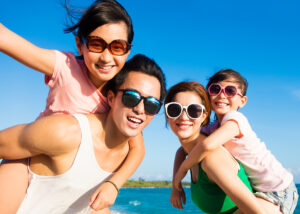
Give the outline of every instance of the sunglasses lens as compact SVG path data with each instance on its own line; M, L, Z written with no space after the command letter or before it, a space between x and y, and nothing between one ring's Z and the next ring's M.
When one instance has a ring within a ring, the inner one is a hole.
M202 114L203 110L202 106L195 104L190 104L187 108L187 112L190 117L195 119L199 118Z
M106 47L106 43L103 39L99 38L89 38L87 42L87 46L89 50L89 51L99 53L103 52Z
M182 108L179 104L173 103L169 105L168 106L166 110L167 110L167 115L172 118L176 118L176 117L180 116Z
M141 96L137 92L133 91L124 91L123 94L122 99L122 103L126 106L132 108L130 107L134 107L138 105L138 104L141 100Z
M110 45L110 50L112 54L117 55L123 55L127 53L129 49L128 50L128 45L126 41L120 40L114 40Z
M144 102L145 111L152 115L153 115L159 112L161 106L160 101L153 97L149 97L145 99Z
M220 93L221 89L221 87L219 85L215 84L214 84L210 86L209 89L209 94L213 96L216 95L218 95Z
M225 88L225 92L228 97L232 97L236 95L237 93L237 88L234 86L226 86Z

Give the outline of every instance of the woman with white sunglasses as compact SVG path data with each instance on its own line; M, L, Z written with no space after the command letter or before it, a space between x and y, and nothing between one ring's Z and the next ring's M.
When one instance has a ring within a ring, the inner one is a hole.
M255 197L252 192L251 186L242 166L232 157L230 153L222 147L211 152L207 157L192 168L191 169L191 196L194 203L203 211L207 213L237 213L241 211L237 209L242 207L244 212L249 213L263 213L256 201ZM196 139L205 138L200 132L201 127L209 123L210 113L211 109L208 95L204 87L199 82L182 82L173 86L168 92L165 101L165 111L167 120L172 130L179 140L181 145L176 154L173 171L176 172L183 161L196 144ZM179 192L173 185L170 202L176 208L183 209L182 203L185 204L185 194L183 188ZM232 191L233 184L235 191ZM229 191L229 185L231 190Z

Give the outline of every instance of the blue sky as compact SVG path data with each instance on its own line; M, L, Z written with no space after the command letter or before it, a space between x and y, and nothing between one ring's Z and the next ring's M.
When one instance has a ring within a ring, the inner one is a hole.
M248 97L248 103L241 111L247 116L253 129L280 162L294 174L296 183L300 183L300 128L299 124L300 86L300 18L299 13L300 3L296 0L279 1L275 0L257 1L240 1L236 0L218 1L189 0L185 1L169 0L120 0L121 4L126 8L133 20L135 35L130 57L138 53L142 53L156 60L166 74L168 88L182 80L195 80L205 85L209 77L221 68L233 68L240 72L249 82ZM31 0L29 1L3 1L0 10L0 22L15 32L36 45L45 48L76 52L75 44L73 35L63 33L64 24L66 20L66 12L60 4L60 0L45 1ZM43 75L28 68L5 55L0 53L1 74L0 83L0 130L16 124L29 122L35 119L45 106L48 89L43 83ZM165 118L162 110L149 126L144 130L144 137L146 148L146 157L132 178L157 179L171 179L174 155L179 145L178 140L171 131L165 127ZM93 1L70 0L74 6L86 7Z

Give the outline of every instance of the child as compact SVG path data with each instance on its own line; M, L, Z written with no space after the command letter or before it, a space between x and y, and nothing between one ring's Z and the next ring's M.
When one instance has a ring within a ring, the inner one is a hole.
M123 68L108 84L108 91L107 96L110 107L109 113L84 115L80 114L69 115L63 114L49 116L41 118L32 123L19 125L0 131L0 158L12 158L32 156L28 164L29 172L31 179L26 196L17 213L22 214L88 214L90 210L88 203L90 195L98 186L100 182L110 182L110 177L122 163L128 154L129 148L128 142L129 138L139 134L150 122L159 110L165 94L165 78L159 66L152 60L140 54L126 62ZM95 213L110 213L107 207ZM139 123L133 122L138 119Z
M239 190L238 195L243 194L245 199L244 208L245 213L256 212L260 212L261 208L259 207L253 194L251 193L252 189L246 174L242 166L224 149L218 149L209 155L195 166L191 168L191 197L194 203L205 213L231 213L239 208L234 203L236 196L228 192L225 187L223 192L224 184L215 178L217 175L213 167L215 162L218 162L217 167L221 168L226 171L226 175L231 181L235 183L235 188ZM184 161L186 155L190 153L196 144L198 138L205 139L205 136L200 136L200 129L209 123L210 113L211 109L208 95L204 87L199 82L181 82L169 88L165 101L165 109L166 117L171 129L178 138L181 144L181 146L176 154L174 165L174 172L176 172L182 161ZM185 203L185 194L183 189L180 191L173 187L172 189L170 203L176 208L183 209L182 203ZM228 197L225 193L229 193Z
M22 63L40 72L45 74L45 82L50 88L45 109L40 115L40 117L60 113L72 114L76 113L85 114L106 112L108 108L104 87L108 80L112 79L122 68L130 52L133 35L133 29L131 19L124 8L117 2L113 0L104 0L102 1L95 1L85 12L80 19L78 23L66 29L66 32L72 32L76 35L75 39L78 51L81 57L75 57L74 54L40 48L32 44L9 30L0 23L0 51L12 57ZM122 167L115 173L111 179L115 184L106 183L100 186L91 198L91 205L93 209L98 210L113 204L117 195L117 191L133 173L141 162L144 155L144 148L142 136L141 135L130 140L130 151ZM26 166L16 162L17 163L3 164L0 168L0 178L3 178L1 182L0 213L15 213L20 203L16 204L14 202L23 200L28 183L28 175Z
M247 86L247 81L237 72L231 69L225 69L218 72L210 78L207 87L210 97L211 106L217 117L217 121L212 125L208 127L210 134L207 138L200 140L191 152L186 160L180 166L175 176L174 184L177 188L181 180L186 174L187 170L207 156L210 152L222 145L241 163L244 168L253 188L258 201L267 213L293 213L298 199L298 195L297 190L293 181L293 177L275 158L266 148L265 144L259 140L254 132L251 128L245 116L237 110L245 105L247 100L246 94Z

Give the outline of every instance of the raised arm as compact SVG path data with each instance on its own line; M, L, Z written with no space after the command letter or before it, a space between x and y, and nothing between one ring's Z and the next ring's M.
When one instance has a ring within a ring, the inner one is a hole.
M55 53L53 50L43 49L36 46L26 40L8 29L0 23L0 51L8 55L23 64L31 68L48 75L51 76L53 72L55 63Z
M42 118L32 123L28 124L19 125L0 131L0 159L19 159L33 156L41 154L52 156L62 154L67 151L70 147L74 147L77 143L81 143L74 140L79 139L81 137L76 138L76 133L80 133L77 122L72 116L68 115L55 115Z
M122 187L124 184L136 170L142 161L144 157L145 153L144 143L142 134L141 134L129 140L129 148L130 146L129 152L123 164L122 165L109 180L113 182L118 188ZM115 202L118 192L114 186L110 183L103 183L95 192L90 199L90 206L95 210L100 210L107 207L112 205Z
M210 135L207 137L202 136L204 135L200 135L199 137L196 145L189 154L185 161L182 163L175 177L174 182L175 187L179 189L179 185L181 181L185 176L188 170L198 163L200 163L209 153L227 142L234 137L239 135L239 128L237 123L233 121L227 121L227 122L223 124L223 125Z

